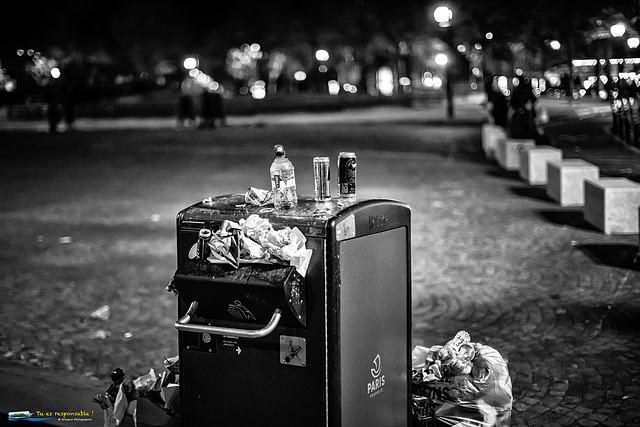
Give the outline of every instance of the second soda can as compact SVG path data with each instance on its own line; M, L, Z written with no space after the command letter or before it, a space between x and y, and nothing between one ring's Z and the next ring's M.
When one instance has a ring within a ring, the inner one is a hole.
M326 201L331 199L330 191L330 162L328 157L314 157L313 161L314 173L314 195L315 201Z
M341 152L338 156L337 168L338 170L338 189L339 197L344 198L352 198L356 196L356 167L357 165L355 152Z

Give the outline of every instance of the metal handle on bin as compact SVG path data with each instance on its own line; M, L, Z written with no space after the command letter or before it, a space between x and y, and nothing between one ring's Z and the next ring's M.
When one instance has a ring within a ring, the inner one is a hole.
M282 312L280 309L275 309L272 317L267 325L260 329L252 330L214 326L189 324L191 317L193 317L198 306L198 301L193 301L186 313L183 317L176 321L175 326L179 331L188 332L206 333L218 335L226 335L252 339L265 337L271 333L276 327L280 320Z

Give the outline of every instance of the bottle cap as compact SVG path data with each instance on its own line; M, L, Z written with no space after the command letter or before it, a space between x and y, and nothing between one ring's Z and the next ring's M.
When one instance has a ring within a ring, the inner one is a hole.
M121 368L117 367L111 372L110 377L113 383L117 383L117 384L121 383L124 379L125 375L124 371Z

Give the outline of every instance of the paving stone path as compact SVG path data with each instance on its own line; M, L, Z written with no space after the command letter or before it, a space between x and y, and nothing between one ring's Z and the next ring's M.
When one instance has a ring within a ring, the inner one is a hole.
M412 215L413 345L443 344L461 329L469 332L473 340L495 347L508 360L514 395L513 426L640 426L640 262L638 258L638 236L605 236L585 221L580 208L562 208L547 198L544 187L525 185L514 172L505 172L496 164L483 158L480 141L480 124L485 120L481 109L462 109L464 120L422 122L415 110L404 115L409 122L402 130L414 152L396 160L381 151L358 149L359 157L377 167L394 161L383 176L365 176L376 195L411 201ZM40 331L28 322L12 319L11 330L0 328L0 343L5 357L0 363L0 379L16 388L16 395L37 391L27 380L21 383L7 363L30 365L29 352L35 348L63 365L45 368L59 396L46 391L32 402L50 403L65 394L75 398L82 376L79 367L93 364L84 377L104 387L105 373L118 359L138 373L165 350L166 343L157 344L157 332L171 326L171 317L159 325L153 309L175 314L171 297L156 297L157 284L171 275L171 268L145 271L144 289L122 288L118 297L127 304L112 314L113 337L86 339L93 323L79 320ZM566 158L579 157L600 165L605 176L624 176L639 182L640 166L637 153L616 142L606 131L607 117L586 107L555 104L547 131L553 144L563 149ZM130 223L117 225L115 236L109 223L88 224L86 232L104 229L104 251L112 250L114 236L123 245L117 262L145 253L172 264L173 229L159 229L158 238L143 247L125 245L129 226L148 218L129 216L124 206L117 206ZM1 284L6 300L21 301L20 291L57 313L65 311L63 294L46 302L37 288L27 286L30 278L36 280L41 272L35 271L13 283L8 275ZM78 264L94 262L101 252L81 245L60 245L64 250L46 261L53 266L72 255ZM110 278L107 285L116 289L122 277L136 274L137 260L116 270L102 267L97 273ZM121 336L127 323L141 322L137 351ZM22 249L10 227L5 227L5 241L11 242L3 254L7 261L17 260L9 254ZM149 208L161 218L174 214L174 206L163 207L155 192ZM43 256L53 253L47 241L34 243ZM184 147L162 144L169 156L178 155ZM153 224L140 228L138 239L157 230ZM62 361L48 345L70 351ZM94 143L88 150L106 151L109 143ZM132 199L152 189L151 185L141 191L132 190ZM61 282L56 290L76 295ZM202 156L215 149L199 144ZM55 220L53 209L39 213ZM3 215L16 221L9 208ZM0 406L1 411L26 409ZM102 351L101 359L95 360L95 349ZM123 156L135 171L136 163ZM68 271L77 271L77 265L68 265ZM147 309L128 310L136 304ZM437 127L450 129L438 134ZM435 141L434 134L447 136ZM554 114L564 118L554 122ZM16 343L6 341L9 334ZM38 379L35 369L31 381ZM81 243L82 229L76 240Z

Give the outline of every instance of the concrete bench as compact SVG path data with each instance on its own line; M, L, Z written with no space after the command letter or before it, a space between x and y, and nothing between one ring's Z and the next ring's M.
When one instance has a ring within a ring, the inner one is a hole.
M584 206L584 183L585 179L597 180L599 177L599 167L580 159L569 159L558 162L554 161L547 162L547 182L546 193L552 199L558 202L562 206Z
M602 178L594 180L589 179L585 180L584 218L606 234L639 234L640 185L626 178Z
M495 158L495 153L497 149L498 143L499 140L507 138L506 130L500 126L494 124L486 123L483 124L481 129L482 143L483 150L487 159L491 159Z
M496 153L497 154L496 159L499 165L504 169L508 171L519 171L520 167L520 153L525 150L537 147L534 139L518 139L506 138L498 141L498 145Z
M562 150L549 146L543 145L520 152L520 177L526 182L531 185L542 185L547 184L547 162L552 161L560 162L563 158Z

